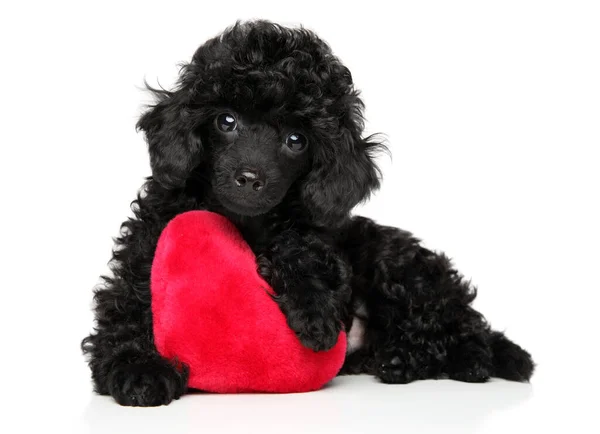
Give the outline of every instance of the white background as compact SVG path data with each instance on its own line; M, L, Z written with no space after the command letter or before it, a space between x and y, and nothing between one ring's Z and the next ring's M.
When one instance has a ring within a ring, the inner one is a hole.
M218 432L219 428L240 432L426 432L543 432L550 427L579 433L597 431L599 256L598 208L600 125L600 16L597 2L563 1L316 2L198 1L188 2L21 2L3 3L0 12L1 75L0 182L2 197L1 361L2 432ZM385 177L382 190L358 211L381 222L411 230L430 247L446 251L481 290L476 305L494 325L531 352L539 366L530 386L497 380L484 386L431 380L405 386L385 386L368 377L337 379L329 388L313 394L278 396L235 396L191 395L160 409L121 408L105 397L94 396L78 342L92 329L91 293L110 256L112 238L129 212L129 204L149 170L145 144L133 127L149 96L140 90L144 79L170 87L176 76L178 63L189 59L197 46L237 20L256 17L315 29L350 68L367 105L368 132L386 132L394 160L381 159Z

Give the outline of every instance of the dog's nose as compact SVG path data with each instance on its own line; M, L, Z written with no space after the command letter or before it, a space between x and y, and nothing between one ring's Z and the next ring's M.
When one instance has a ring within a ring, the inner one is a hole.
M255 191L260 191L265 185L265 177L263 173L259 171L254 169L244 168L240 168L235 172L234 176L234 180L238 188L251 189Z

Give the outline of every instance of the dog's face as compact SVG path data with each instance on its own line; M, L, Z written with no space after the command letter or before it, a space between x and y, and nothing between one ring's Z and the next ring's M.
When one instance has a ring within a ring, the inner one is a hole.
M211 182L216 198L229 210L239 214L252 216L265 213L282 201L292 183L298 179L308 166L309 160L308 150L310 145L307 135L291 127L274 125L261 120L255 120L229 109L218 114L209 126L208 140L211 151Z
M237 25L201 46L196 52L191 62L183 67L178 87L173 91L154 90L158 103L142 116L137 126L146 133L154 181L169 189L183 188L191 177L201 171L210 181L214 195L224 207L239 215L254 216L268 212L290 194L296 194L316 224L331 225L341 221L358 202L379 186L378 171L371 154L380 144L362 136L362 103L354 89L349 71L331 52L328 46L313 33L302 29L289 29L262 20Z

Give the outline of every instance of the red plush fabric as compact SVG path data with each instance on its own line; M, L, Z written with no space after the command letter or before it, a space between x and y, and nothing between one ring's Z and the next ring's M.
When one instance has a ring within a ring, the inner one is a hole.
M206 391L224 393L245 392L303 392L319 389L337 374L344 360L346 349L346 337L342 331L335 347L327 352L315 352L302 346L277 305L269 296L273 289L257 274L255 256L235 227L223 216L205 211L193 211L179 215L168 224L159 240L151 273L152 306L155 342L158 351L166 358L176 358L190 366L189 387Z

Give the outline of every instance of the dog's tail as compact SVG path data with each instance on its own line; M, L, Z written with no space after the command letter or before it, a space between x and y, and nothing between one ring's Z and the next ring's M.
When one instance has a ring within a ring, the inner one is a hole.
M513 381L528 382L532 375L535 368L535 365L530 354L518 345L508 339L502 332L492 331L490 337L490 343L493 355L493 371L492 376Z

